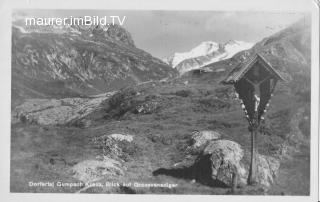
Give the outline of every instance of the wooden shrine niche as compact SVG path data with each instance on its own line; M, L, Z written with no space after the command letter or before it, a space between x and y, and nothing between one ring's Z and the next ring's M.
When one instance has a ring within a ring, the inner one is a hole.
M234 70L228 78L228 82L234 84L235 89L239 96L242 101L242 107L250 123L253 119L258 119L259 122L263 115L270 100L275 87L278 80L283 80L280 74L260 55L257 55L247 63L243 64L239 67Z

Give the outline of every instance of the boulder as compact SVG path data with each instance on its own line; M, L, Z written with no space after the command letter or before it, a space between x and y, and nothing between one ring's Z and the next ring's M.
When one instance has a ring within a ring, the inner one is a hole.
M227 186L232 186L233 181L233 177L237 174L239 178L238 179L238 183L246 183L246 171L244 167L240 161L243 157L244 153L242 148L238 143L228 140L217 140L215 141L211 141L205 148L202 153L197 160L195 164L195 169L199 169L204 170L203 166L211 166L208 168L206 168L208 175L201 175L196 176L197 180L201 181L206 179L199 179L199 177L210 177L214 181L220 182Z
M130 155L134 155L137 151L138 149L137 145L133 142L133 136L128 134L119 134L115 133L115 134L108 135L104 135L99 137L95 137L93 141L97 145L102 148L104 156L120 160L124 160L126 161L128 160Z
M263 186L268 187L272 184L273 184L275 179L277 175L278 170L280 166L280 162L276 158L259 154L257 159L258 169L258 183Z
M221 139L222 135L219 132L210 130L205 130L201 131L195 130L192 134L189 145L186 149L186 153L188 154L195 155L200 154L208 144L211 141Z
M85 183L92 182L102 179L105 177L110 176L115 176L124 175L123 170L119 167L122 167L120 163L118 161L108 158L103 158L105 159L101 161L99 160L85 160L81 162L80 162L72 167L71 170L73 173L73 177Z
M245 167L242 161L244 154L243 150L239 144L233 141L227 140L216 140L214 141L210 141L196 160L193 166L196 180L202 182L214 181L218 186L222 185L230 187L236 182L238 186L246 184L249 172L249 165ZM269 187L274 181L278 170L280 166L280 162L276 158L259 154L258 155L257 162L258 168L258 172L257 176L259 184L265 187ZM234 176L237 176L237 180L238 181L234 181Z
M106 138L112 139L116 141L124 141L131 142L133 141L133 137L132 135L124 134L126 135L120 134L112 134L110 135Z
M205 130L203 131L194 131L192 136L191 139L192 143L192 147L197 148L198 148L204 145L209 141L214 140L221 139L222 135L218 132L209 130Z

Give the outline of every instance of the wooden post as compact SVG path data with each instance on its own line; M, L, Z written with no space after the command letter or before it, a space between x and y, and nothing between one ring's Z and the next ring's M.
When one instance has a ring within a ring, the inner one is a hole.
M249 172L248 181L247 181L249 185L252 185L257 184L257 157L258 153L257 144L258 128L259 122L258 124L258 119L257 112L255 112L254 119L251 130L251 160Z
M232 181L231 189L231 193L235 193L238 185L238 180L239 176L237 166L233 166Z
M256 160L257 160L256 156L257 156L256 140L257 134L257 130L255 129L254 128L251 132L251 160L248 179L248 184L252 185L257 183L256 174L257 176L257 164Z

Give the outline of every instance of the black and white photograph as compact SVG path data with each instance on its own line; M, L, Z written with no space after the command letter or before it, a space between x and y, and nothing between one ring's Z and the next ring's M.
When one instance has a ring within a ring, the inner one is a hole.
M318 97L319 86L312 86L319 83L318 69L319 54L314 61L314 50L318 48L313 33L314 13L309 10L253 10L179 9L143 9L111 8L98 6L94 9L78 8L16 8L11 10L10 31L10 49L6 50L10 56L10 92L8 96L10 115L9 142L3 143L9 146L9 190L10 194L27 193L36 195L41 193L54 194L126 195L131 194L154 195L271 196L286 197L290 196L307 197L318 195L311 189L318 185L318 171L312 170L318 163L318 155L311 152L318 150L318 126L314 124L318 117Z

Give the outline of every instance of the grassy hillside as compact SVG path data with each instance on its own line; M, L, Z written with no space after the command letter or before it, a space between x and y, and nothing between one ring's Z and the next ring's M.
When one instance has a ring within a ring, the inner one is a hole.
M137 148L133 150L124 164L127 169L124 176L113 178L106 178L100 181L149 182L175 183L179 186L171 189L165 188L160 189L130 188L96 188L85 190L89 192L110 193L124 193L128 192L139 193L209 194L224 194L229 193L229 188L212 187L199 183L193 183L187 173L180 176L169 176L163 175L153 176L153 172L160 168L171 169L175 163L182 161L186 158L186 151L193 130L216 130L223 134L223 138L238 142L245 150L245 163L249 164L250 136L247 127L247 123L238 101L234 99L232 88L219 84L217 80L211 80L204 82L209 75L202 75L166 82L151 82L146 84L124 89L105 102L104 109L86 118L94 121L89 128L79 128L75 125L67 127L48 126L44 127L27 124L12 125L12 156L11 191L26 192L74 192L74 189L37 189L24 186L30 180L54 180L75 181L68 172L69 168L81 160L94 159L103 152L92 143L92 138L107 134L118 133L133 135ZM271 108L268 112L267 119L269 123L268 134L261 134L258 139L259 153L278 157L284 143L289 140L292 135L294 128L292 120L297 113L297 109L308 110L304 103L287 91L278 89L272 101ZM280 180L279 188L271 190L270 194L308 194L308 186L300 190L293 190L296 185ZM296 152L301 156L293 160L299 161L301 166L308 165L309 149L303 149L301 155L298 146L290 143L296 156ZM288 159L288 162L281 165L285 170L283 175L287 175L298 170L299 166L291 167L292 161ZM240 190L239 194L253 193L261 194L262 190L247 187ZM301 181L308 185L309 181L308 174L309 170L301 168ZM143 113L138 113L135 109L140 105L148 106ZM63 163L49 164L52 158L60 159ZM300 125L304 125L305 116L296 118ZM308 134L303 134L304 139L308 139ZM307 148L308 144L303 146Z

